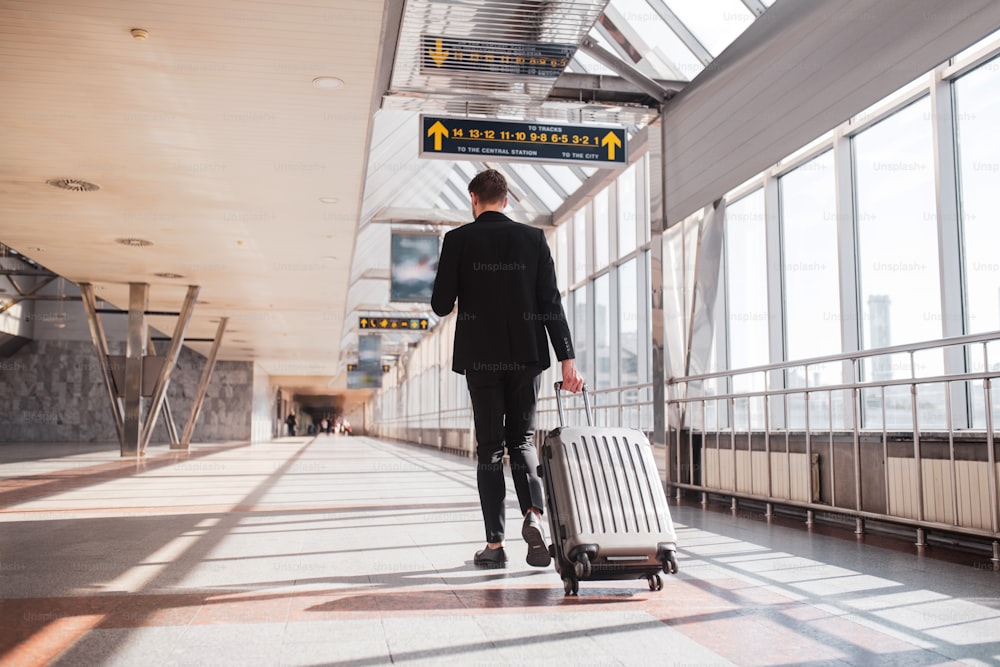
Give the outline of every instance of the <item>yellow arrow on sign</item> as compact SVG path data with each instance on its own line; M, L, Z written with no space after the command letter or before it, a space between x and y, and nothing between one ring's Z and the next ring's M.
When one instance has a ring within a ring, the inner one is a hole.
M601 146L608 146L608 160L615 160L615 147L621 148L622 142L614 132L610 132L602 139Z
M427 135L434 137L434 150L439 152L442 148L442 137L448 137L449 133L447 129L440 121L436 121L428 130Z
M429 50L429 55L439 68L444 64L450 54L449 52L444 50L443 45L443 39L436 39L436 50Z
M366 328L368 320L364 318L362 318L360 322L362 328Z

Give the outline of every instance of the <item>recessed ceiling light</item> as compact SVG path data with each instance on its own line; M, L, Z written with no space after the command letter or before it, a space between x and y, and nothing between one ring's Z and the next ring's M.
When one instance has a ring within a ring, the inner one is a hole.
M142 41L148 38L149 34L147 30L140 28L134 28L130 30L130 33L136 41Z
M339 202L339 198L335 197L320 197L319 200L320 202L328 204L334 204Z
M77 192L94 191L101 189L99 185L84 181L79 179L56 178L47 180L46 183L58 188Z
M145 247L153 245L152 241L131 237L128 237L115 239L116 243L131 247Z
M321 259L327 261L336 261L338 257L332 256L322 256Z
M332 90L333 89L338 89L344 86L344 81L336 77L324 76L314 78L312 82L314 86L320 89Z
M28 248L30 251L37 252L44 252L45 250L44 248L36 246L31 246Z
M175 273L163 272L153 274L157 277L169 279L177 279L185 277L180 274Z

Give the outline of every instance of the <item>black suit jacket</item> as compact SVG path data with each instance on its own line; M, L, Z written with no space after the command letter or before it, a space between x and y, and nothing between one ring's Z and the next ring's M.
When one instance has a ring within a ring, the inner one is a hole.
M434 312L440 316L450 313L458 299L458 311L454 344L453 371L460 373L470 370L516 370L522 365L537 365L540 371L550 366L546 330L559 360L574 358L571 336L559 294L552 257L543 230L509 220L502 212L485 211L473 222L452 230L445 235L431 301Z

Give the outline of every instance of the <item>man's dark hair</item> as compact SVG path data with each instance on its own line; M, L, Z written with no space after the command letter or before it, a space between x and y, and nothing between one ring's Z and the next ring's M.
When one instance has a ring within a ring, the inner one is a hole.
M477 174L470 182L468 186L468 190L470 194L475 193L480 201L487 204L493 204L501 202L508 192L507 182L504 176L499 172L493 169L487 169Z

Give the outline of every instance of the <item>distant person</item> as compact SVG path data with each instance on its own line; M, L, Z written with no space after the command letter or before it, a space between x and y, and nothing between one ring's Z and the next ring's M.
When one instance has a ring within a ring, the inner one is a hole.
M286 419L286 423L288 430L288 436L295 436L296 434L297 419L294 414L295 413L290 413Z
M444 238L431 301L434 312L441 317L451 312L457 298L458 306L452 370L466 376L473 409L477 446L477 481L485 527L487 547L475 553L474 563L485 566L505 565L505 488L503 468L504 445L509 453L512 479L523 516L522 535L528 546L527 563L542 568L551 563L542 528L541 517L545 505L543 487L537 473L538 460L534 445L535 413L541 373L550 366L547 335L560 362L564 389L577 393L584 383L576 368L571 336L560 298L551 253L543 231L511 220L501 212L508 204L506 178L496 170L489 169L476 175L468 185L475 221L448 232Z
M324 417L320 423L320 428L322 433L327 434L329 433L329 424L328 419Z

